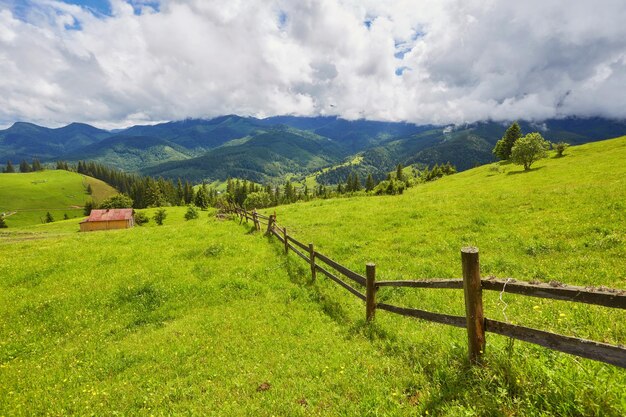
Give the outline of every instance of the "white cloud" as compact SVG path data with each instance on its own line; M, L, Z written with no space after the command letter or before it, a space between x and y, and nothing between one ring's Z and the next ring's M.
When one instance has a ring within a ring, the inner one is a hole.
M413 121L419 123L459 123L487 119L540 119L572 115L626 118L626 24L626 4L621 0L578 1L532 0L524 2L460 0L187 0L163 0L157 9L152 1L111 0L111 16L94 15L92 11L58 1L34 0L18 10L15 1L0 0L0 125L22 119L53 126L77 120L107 127L191 117L209 117L230 113L263 116L278 114L337 114L345 117Z

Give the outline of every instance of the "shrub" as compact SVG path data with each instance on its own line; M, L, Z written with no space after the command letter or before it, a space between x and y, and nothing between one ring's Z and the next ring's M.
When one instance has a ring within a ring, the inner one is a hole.
M568 143L561 141L562 142L554 143L552 145L553 149L557 152L557 157L561 157L564 155L564 151L570 146Z
M135 212L134 217L135 224L142 226L150 221L147 215L143 212Z
M272 205L272 200L271 195L264 191L260 191L258 192L254 192L247 195L246 199L243 204L246 209L263 208L268 207Z
M197 218L199 217L198 211L195 207L190 205L187 210L184 216L186 220L198 219Z
M133 207L133 200L129 197L123 194L118 194L107 199L102 202L99 206L99 208L104 209L127 208Z
M8 228L8 224L7 226L4 216L4 215L0 215L0 228Z
M158 225L163 225L163 223L166 217L167 217L167 213L165 209L161 209L157 210L153 217L153 218L157 224Z

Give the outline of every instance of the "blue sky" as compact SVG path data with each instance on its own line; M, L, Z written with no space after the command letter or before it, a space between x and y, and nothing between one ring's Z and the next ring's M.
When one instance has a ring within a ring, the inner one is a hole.
M111 9L110 8L110 4L108 0L62 0L67 3L80 5L86 7L96 10L104 14L110 14Z

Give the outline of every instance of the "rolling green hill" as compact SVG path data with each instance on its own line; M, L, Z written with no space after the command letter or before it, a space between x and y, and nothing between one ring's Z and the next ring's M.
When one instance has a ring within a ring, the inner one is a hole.
M48 211L52 214L55 220L63 219L64 213L71 217L82 217L84 212L82 208L87 200L101 201L118 192L102 181L75 173L61 170L47 170L38 172L26 173L0 174L0 213L8 213L5 218L7 225L11 228L41 223ZM92 186L92 196L87 193L87 184Z
M9 415L60 414L169 415L173 414L414 416L423 415L623 416L626 411L626 375L622 369L488 334L484 366L468 368L465 330L379 312L373 325L364 323L364 304L321 276L311 283L308 265L292 254L285 256L280 242L253 233L249 225L216 220L213 212L202 212L199 220L183 221L184 208L168 208L165 225L106 232L78 233L77 219L0 232L0 413ZM411 188L401 196L361 197L314 201L275 208L279 219L297 239L315 243L317 250L361 273L370 260L377 264L377 279L453 278L461 275L459 249L467 244L480 247L482 275L626 289L626 164L626 137L622 138L570 148L564 157L539 161L530 172L509 164L491 164ZM484 305L486 317L614 344L626 344L626 313L596 306L485 292ZM380 288L378 301L462 316L464 299L460 291Z

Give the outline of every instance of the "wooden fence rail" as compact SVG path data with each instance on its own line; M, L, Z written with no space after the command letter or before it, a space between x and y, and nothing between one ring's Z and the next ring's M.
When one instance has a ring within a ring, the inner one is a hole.
M437 279L376 281L376 269L373 263L366 264L366 276L357 273L316 251L312 243L306 245L288 234L287 228L276 224L276 215L265 216L239 208L229 209L242 220L252 220L256 230L260 230L261 219L267 227L267 235L274 236L284 244L286 254L291 250L310 265L312 279L316 280L316 273L320 272L358 298L366 302L366 321L374 320L377 309L401 315L467 329L469 358L471 363L479 363L486 346L485 331L535 344L554 350L626 368L626 347L612 345L497 321L484 317L482 303L482 289L486 290L602 306L611 308L626 309L626 291L601 287L589 287L571 286L556 282L546 283L531 283L511 279L481 278L478 248L461 248L463 279ZM376 293L382 287L396 287L464 290L466 316L456 316L376 302ZM365 294L340 278L339 273L365 289ZM337 275L321 265L318 261L337 271Z

